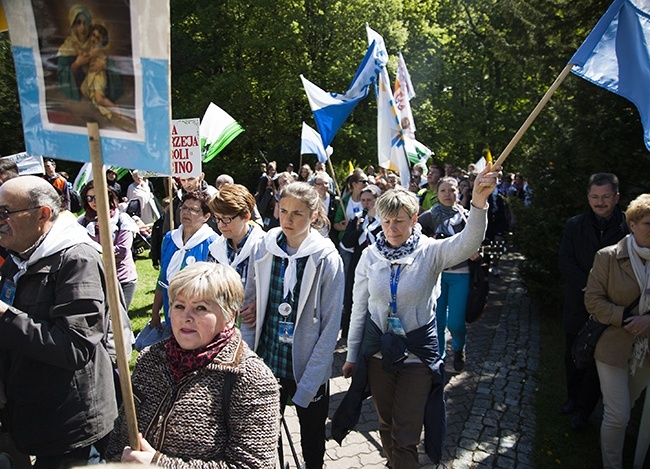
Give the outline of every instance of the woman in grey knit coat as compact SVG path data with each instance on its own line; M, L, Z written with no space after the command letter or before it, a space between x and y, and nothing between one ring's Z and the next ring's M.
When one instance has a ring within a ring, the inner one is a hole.
M173 337L145 349L139 357L132 378L141 447L138 452L129 447L124 412L120 411L107 453L108 459L169 467L252 468L275 468L279 433L279 394L277 382L270 370L246 345L234 323L243 298L243 288L239 276L231 267L212 263L198 262L187 267L174 277L169 288ZM229 383L232 389L229 393L224 391ZM223 399L229 394L229 406Z

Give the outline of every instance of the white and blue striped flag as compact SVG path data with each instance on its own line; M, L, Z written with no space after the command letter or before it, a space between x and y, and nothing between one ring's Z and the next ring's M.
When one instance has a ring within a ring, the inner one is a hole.
M371 84L376 83L378 73L385 68L387 57L376 54L376 44L371 43L347 91L343 94L324 91L301 75L300 75L317 127L322 139L323 147L329 146L340 127L350 114L358 102L366 98Z

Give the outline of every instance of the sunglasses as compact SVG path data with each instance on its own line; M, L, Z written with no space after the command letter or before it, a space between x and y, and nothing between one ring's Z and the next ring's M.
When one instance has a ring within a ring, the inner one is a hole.
M86 197L86 201L90 203L91 202L95 202L96 200L96 196L92 195L87 195Z

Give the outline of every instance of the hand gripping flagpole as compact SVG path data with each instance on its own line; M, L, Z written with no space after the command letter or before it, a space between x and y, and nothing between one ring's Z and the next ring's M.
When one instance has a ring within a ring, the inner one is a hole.
M555 92L566 78L574 65L572 63L568 63L534 109L495 162L493 166L501 166L507 157L514 148L547 103Z
M98 123L90 121L87 126L94 183L97 200L97 211L103 256L102 257L106 276L107 292L111 324L113 329L118 369L130 447L134 450L140 450L140 444L138 438L138 429L128 363L124 338L120 308L120 298L117 281L113 242L109 224L108 189L104 172Z

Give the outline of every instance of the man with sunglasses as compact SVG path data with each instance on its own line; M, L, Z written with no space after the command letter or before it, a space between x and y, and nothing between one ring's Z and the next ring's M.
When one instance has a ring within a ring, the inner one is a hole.
M34 176L25 176L7 181L0 188L0 245L9 250L11 255L0 269L0 406L4 407L3 426L7 426L19 451L36 457L36 467L67 467L98 461L101 457L117 414L111 358L107 349L108 309L105 294L105 279L98 246L74 220L59 216L61 208L60 197L48 181Z

